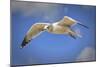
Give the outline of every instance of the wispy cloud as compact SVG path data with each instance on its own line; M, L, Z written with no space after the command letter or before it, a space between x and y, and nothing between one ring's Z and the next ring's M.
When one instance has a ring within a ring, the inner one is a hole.
M59 16L62 17L63 17L63 9L65 9L61 7L64 5L56 4L51 3L53 4L46 3L42 3L32 2L22 2L16 1L18 2L12 1L11 6L12 12L21 11L24 16L29 16L36 17L40 17L44 19L42 20L51 20L52 23L52 20L59 17ZM62 13L61 14L61 12L62 12Z
M96 52L94 48L88 47L87 47L84 49L83 50L77 58L76 61L92 61L96 59L96 55L95 57Z

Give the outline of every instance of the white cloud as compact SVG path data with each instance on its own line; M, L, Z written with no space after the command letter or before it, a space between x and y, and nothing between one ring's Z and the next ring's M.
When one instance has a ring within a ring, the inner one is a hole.
M91 61L95 60L96 55L95 57L96 52L94 48L88 47L84 49L83 50L77 58L76 61Z
M50 20L51 20L52 23L52 20L59 17L60 16L61 17L62 16L63 18L63 14L64 8L61 7L64 5L56 4L50 3L52 4L46 3L32 2L22 2L16 1L12 1L11 4L11 8L12 12L15 12L19 10L20 11L21 11L24 16L28 16L37 17L43 18L43 20L47 20L45 19ZM63 13L60 13L61 12Z

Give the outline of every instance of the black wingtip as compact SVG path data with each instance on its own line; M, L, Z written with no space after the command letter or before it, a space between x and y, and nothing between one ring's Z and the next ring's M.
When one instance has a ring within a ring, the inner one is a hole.
M74 36L70 36L74 39L76 39L76 37Z
M28 42L27 43L25 37L24 39L20 47L20 48L24 48Z
M71 34L72 33L68 34L74 39L76 39L76 36Z
M20 47L21 49L25 47L26 46L22 46L22 44Z
M21 44L20 49L21 47L21 49L25 47L25 45Z
M78 24L88 29L90 28L80 23L76 23Z

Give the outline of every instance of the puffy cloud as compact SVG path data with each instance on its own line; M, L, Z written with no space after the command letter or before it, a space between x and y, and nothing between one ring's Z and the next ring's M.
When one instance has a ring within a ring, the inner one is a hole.
M91 61L96 60L96 52L94 48L88 47L84 49L83 50L77 58L76 61Z

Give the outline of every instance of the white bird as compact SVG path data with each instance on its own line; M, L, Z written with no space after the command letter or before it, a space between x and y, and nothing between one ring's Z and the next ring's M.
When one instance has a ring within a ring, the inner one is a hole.
M76 25L74 24L78 24L85 27L85 28L89 28L88 27L71 18L72 17L64 16L64 18L57 22L53 23L37 23L33 24L29 30L24 38L23 43L22 41L21 48L22 48L27 45L30 41L43 31L45 31L56 34L66 34L70 36L75 39L77 38L75 37L80 35L79 34L73 30L72 31L71 26Z

